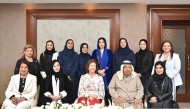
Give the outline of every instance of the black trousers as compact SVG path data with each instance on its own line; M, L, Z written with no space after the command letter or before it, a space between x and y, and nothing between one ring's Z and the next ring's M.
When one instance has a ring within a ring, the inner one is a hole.
M176 95L177 93L177 92L180 86L176 86Z

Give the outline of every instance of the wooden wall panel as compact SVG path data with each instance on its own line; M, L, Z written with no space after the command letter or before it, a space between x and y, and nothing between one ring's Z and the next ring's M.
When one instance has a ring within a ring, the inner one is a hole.
M120 36L120 9L96 9L92 10L84 9L27 9L26 12L27 17L26 18L26 34L27 38L26 40L27 44L32 44L36 49L37 47L37 20L42 19L59 19L57 20L64 19L110 19L110 49L114 52L118 49L118 45Z

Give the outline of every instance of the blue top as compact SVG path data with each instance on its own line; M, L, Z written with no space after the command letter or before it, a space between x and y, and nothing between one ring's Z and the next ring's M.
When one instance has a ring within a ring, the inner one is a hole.
M92 54L92 58L96 60L98 63L98 69L100 70L105 69L106 70L105 73L107 75L102 78L104 79L105 91L109 92L108 91L108 88L107 88L110 82L113 75L112 72L112 54L111 50L107 49L106 52L108 53L105 53L105 49L103 54L101 59L101 56L98 55L98 50L96 50L98 49L94 50ZM102 65L101 64L102 61L100 60L104 60L108 61L105 63L105 61L104 61L105 65L104 66ZM103 55L106 54L105 56Z

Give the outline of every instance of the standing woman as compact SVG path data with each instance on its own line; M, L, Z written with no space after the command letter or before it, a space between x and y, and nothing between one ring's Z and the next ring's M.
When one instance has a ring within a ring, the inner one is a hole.
M38 106L39 106L43 105L41 103L42 100L43 102L44 92L46 78L49 74L50 76L51 70L51 64L53 56L54 54L54 58L55 56L57 61L57 57L55 55L59 54L57 53L56 52L54 46L54 44L52 40L48 40L46 43L45 51L42 53L41 52L40 59L40 68L41 78L42 76L40 84L40 90L38 102Z
M92 58L95 59L98 63L98 74L102 76L104 81L105 89L105 104L108 105L109 105L108 100L109 99L111 99L111 97L109 93L108 86L110 82L113 75L111 70L112 68L111 69L112 65L112 54L111 50L107 49L107 46L106 39L102 37L100 37L97 42L97 49L94 50L92 54Z
M167 40L165 40L161 45L160 52L161 53L156 55L154 63L156 63L158 61L163 61L165 65L166 69L166 72L168 76L172 79L173 87L173 99L176 100L176 93L179 88L179 86L183 84L182 81L180 74L181 64L181 62L178 54L174 53L173 46L171 42ZM153 66L152 73L153 75L154 73L154 68Z
M135 71L141 80L141 81L143 85L144 87L146 83L146 81L149 77L150 76L152 71L152 67L154 63L154 59L152 51L147 50L147 40L143 39L142 38L139 42L139 44L140 50L135 54L136 60L136 64Z
M17 69L19 64L20 64L21 61L26 60L29 62L30 66L30 72L29 70L30 74L31 74L36 76L37 80L37 85L39 85L40 81L40 75L41 77L40 72L39 63L37 59L36 58L36 52L33 46L29 44L27 44L24 48L22 53L21 54L22 58L17 61L14 73L15 75L20 73L18 72L20 71L15 70Z
M136 63L136 59L133 51L129 48L127 40L124 38L120 38L119 43L119 47L118 51L116 51L113 55L113 73L117 73L115 72L120 71L120 67L123 61L127 60L131 62L134 68L135 68Z
M86 65L89 59L90 61L91 57L89 53L88 52L88 44L86 43L82 43L80 47L80 54L78 56L78 63L77 78L77 86L78 86L81 75L86 74Z
M64 73L66 74L70 82L69 84L70 86L70 90L68 91L72 94L68 94L72 96L68 97L71 98L71 102L69 103L73 103L77 97L77 88L76 90L77 84L76 76L78 65L78 55L74 50L74 43L72 39L68 39L66 42L65 47L64 45L64 50L60 52L59 51L59 55L58 60L61 66L61 68L63 72Z

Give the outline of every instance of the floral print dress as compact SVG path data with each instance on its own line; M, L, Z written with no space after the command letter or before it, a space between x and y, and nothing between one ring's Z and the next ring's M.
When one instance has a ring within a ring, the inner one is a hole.
M98 75L99 74L94 74L94 77L92 78L90 78L89 74L85 74L81 76L79 84L78 94L78 98L83 97L88 97L89 94L95 94L99 97L96 99L104 99L105 94L104 85L104 84L102 76Z

